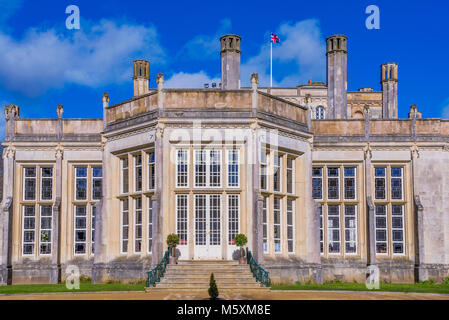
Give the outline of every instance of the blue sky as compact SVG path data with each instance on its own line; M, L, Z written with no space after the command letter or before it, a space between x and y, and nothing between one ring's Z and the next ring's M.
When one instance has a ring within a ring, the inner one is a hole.
M348 35L348 90L354 90L367 86L380 90L380 64L387 62L399 62L399 117L406 118L410 104L416 104L426 118L449 118L449 4L445 1L382 1L378 0L314 1L159 1L78 0L60 1L0 0L0 107L12 103L20 106L21 117L56 117L56 104L63 104L66 118L102 117L101 95L108 91L112 103L117 103L132 97L132 60L142 58L150 60L151 87L155 87L156 73L163 72L168 87L202 87L204 83L220 80L219 36L230 32L242 36L242 85L249 84L250 73L258 72L262 86L269 84L269 33L276 32L282 41L274 50L274 81L276 85L297 86L311 78L315 81L325 81L325 37L334 34ZM80 8L81 30L69 30L65 28L66 7L73 4ZM365 27L366 7L373 4L380 8L380 30L369 30Z

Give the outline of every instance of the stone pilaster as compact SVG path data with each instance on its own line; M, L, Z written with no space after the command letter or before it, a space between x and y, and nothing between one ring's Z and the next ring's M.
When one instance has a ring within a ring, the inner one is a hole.
M0 213L1 242L0 271L0 285L6 285L11 283L11 259L12 237L12 225L13 203L14 181L15 152L15 148L10 145L4 150L3 157L4 167L3 194L2 209Z
M153 240L152 245L152 265L155 266L159 263L162 257L162 250L161 246L162 242L160 240L162 237L160 233L160 226L159 221L160 223L159 215L160 209L160 198L158 194L154 194L151 199L152 203L152 222L153 220L152 229Z
M156 128L155 137L155 151L156 173L156 187L153 205L153 240L152 261L153 265L157 265L162 258L163 254L163 222L162 218L163 206L163 163L164 159L163 154L163 148L164 126L163 124L158 124Z
M103 152L102 167L103 180L102 187L102 197L99 203L96 204L95 230L94 257L94 261L92 271L92 283L102 283L108 279L106 266L107 260L107 242L108 240L107 235L108 213L111 212L110 207L111 209L112 196L111 187L116 182L112 181L109 181L110 177L108 170L112 160L112 155L110 154L106 138L102 135L102 148Z
M365 155L364 168L365 166L365 189L366 201L367 223L367 227L368 241L367 245L368 249L367 256L368 254L368 265L376 265L376 259L375 236L375 209L372 198L371 168L371 164L372 152L369 143L368 144L364 151Z
M257 91L258 85L258 75L257 73L253 73L251 76L252 92L252 117L257 117L258 95Z
M60 219L62 192L62 171L63 149L59 144L55 151L56 164L55 169L55 188L56 192L55 197L55 202L53 206L53 214L52 227L53 231L52 236L52 256L51 260L52 264L52 268L50 276L50 283L59 283L61 276L60 251L59 247L60 231ZM60 140L62 137L62 133L61 131Z
M256 122L251 125L251 137L249 141L251 145L247 146L248 155L247 159L251 162L249 167L252 168L252 183L253 187L252 198L252 206L253 210L252 217L252 241L251 245L252 249L252 254L258 263L263 263L263 198L260 194L259 177L260 163L259 165L260 157L259 126Z

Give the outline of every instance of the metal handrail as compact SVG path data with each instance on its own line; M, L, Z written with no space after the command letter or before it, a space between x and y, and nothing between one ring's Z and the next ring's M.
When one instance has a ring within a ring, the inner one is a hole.
M168 264L169 260L169 251L167 250L164 255L161 261L155 268L148 272L147 273L148 275L146 283L146 287L150 287L151 286L155 287L156 286L156 282L159 282L164 275L164 274L166 270L166 265Z
M256 262L251 252L246 247L247 259L247 263L249 264L250 268L251 271L258 282L267 287L270 287L271 282L269 277L269 273Z

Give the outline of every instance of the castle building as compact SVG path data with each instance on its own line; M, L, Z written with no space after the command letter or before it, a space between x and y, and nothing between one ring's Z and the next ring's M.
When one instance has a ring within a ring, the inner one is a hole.
M196 89L164 89L164 74L157 74L157 88L149 88L149 61L134 61L134 97L111 106L107 92L102 97L103 119L64 119L62 105L57 106L57 119L20 119L18 105L5 106L6 134L3 144L3 196L0 217L0 284L56 283L67 278L67 267L74 265L95 283L116 279L124 281L144 279L147 272L159 263L167 247L165 240L168 234L175 233L180 237L179 260L236 260L235 235L242 233L248 236L248 246L257 261L269 271L273 282L344 280L365 282L368 267L378 267L382 281L405 282L433 279L440 281L449 275L449 200L449 156L449 120L424 119L415 106L411 107L408 119L398 119L398 64L389 62L381 66L381 92L366 87L356 91L347 91L348 38L338 34L327 39L327 83L312 82L294 87L259 87L257 74L251 75L251 87L240 87L241 38L235 34L221 37L221 85Z

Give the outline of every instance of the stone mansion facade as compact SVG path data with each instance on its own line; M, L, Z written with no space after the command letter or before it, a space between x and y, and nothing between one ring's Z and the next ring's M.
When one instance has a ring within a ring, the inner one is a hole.
M125 281L145 278L145 272L158 264L167 248L165 240L169 233L179 234L178 256L182 260L236 260L235 234L244 233L248 238L248 246L257 261L268 270L273 282L346 280L364 282L368 266L378 266L382 281L405 282L432 279L439 281L447 277L449 268L449 200L449 162L449 120L423 118L415 106L410 107L409 119L398 119L398 64L389 62L381 66L381 92L368 87L347 92L347 38L339 34L327 39L327 82L313 82L295 87L259 87L257 74L251 75L251 87L240 87L241 37L227 34L221 38L221 85L199 89L164 89L164 74L157 74L157 88L149 88L149 61L134 61L134 97L111 106L107 92L102 97L103 119L64 119L62 105L57 106L57 117L53 119L22 119L16 105L5 106L6 134L3 144L3 196L0 214L0 284L56 283L65 279L67 265L77 265L84 276L96 283L114 279Z

